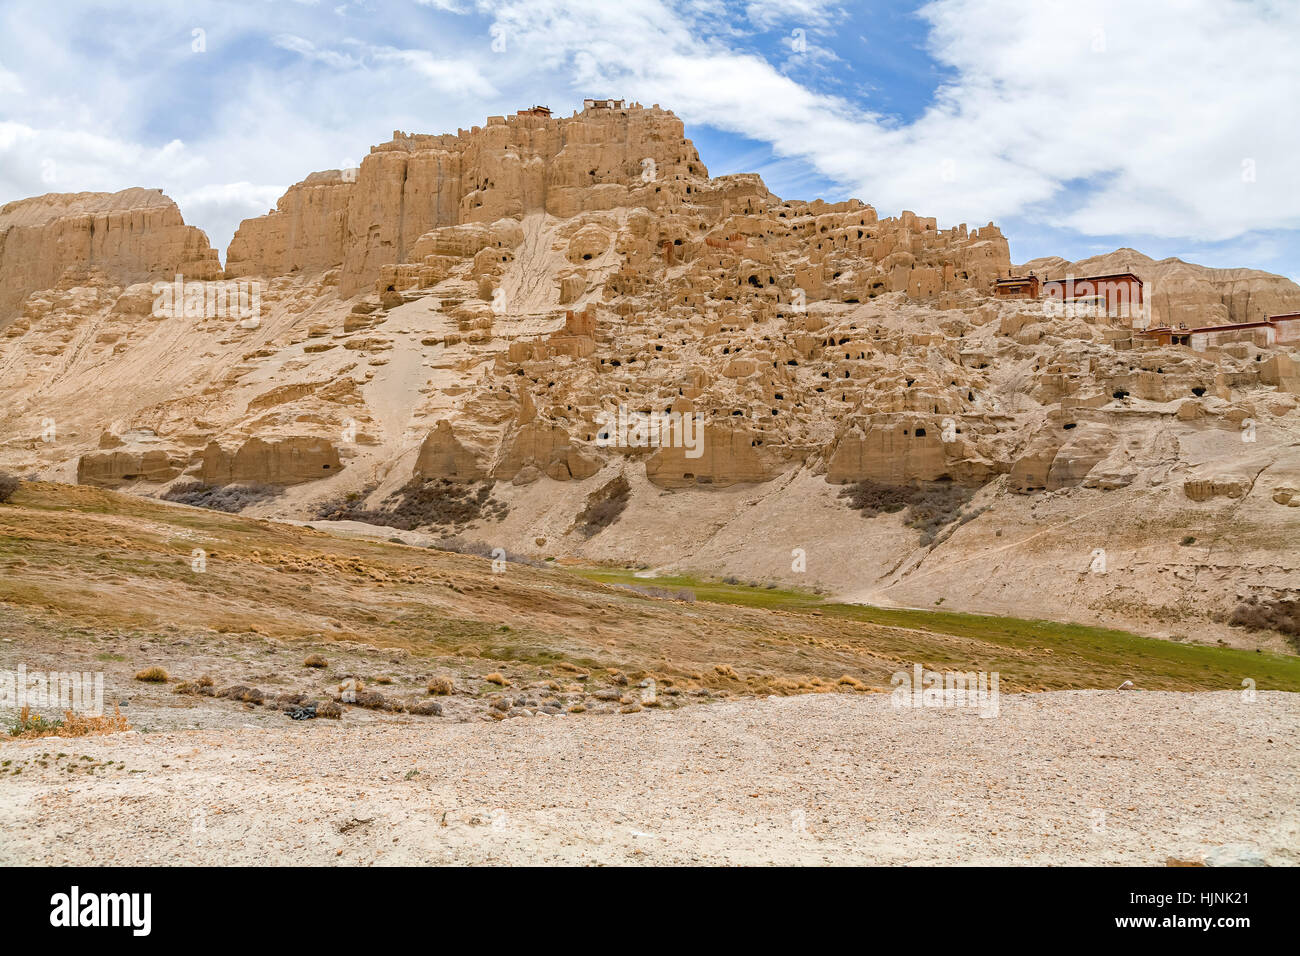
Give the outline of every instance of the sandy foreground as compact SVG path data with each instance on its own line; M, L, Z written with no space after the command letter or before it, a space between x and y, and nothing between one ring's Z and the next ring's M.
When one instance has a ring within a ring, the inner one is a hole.
M1164 864L1168 859L1300 863L1300 695L1268 691L1247 702L1240 692L1201 693L1068 691L1003 697L997 718L966 709L894 709L888 696L815 695L730 701L672 711L458 723L384 714L360 722L270 720L248 725L71 739L50 738L0 743L8 772L0 781L0 864L766 864Z

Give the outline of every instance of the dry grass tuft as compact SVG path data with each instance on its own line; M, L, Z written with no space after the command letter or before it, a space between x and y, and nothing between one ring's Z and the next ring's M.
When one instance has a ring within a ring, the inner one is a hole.
M242 685L233 685L216 693L216 697L260 705L265 701L265 695L259 688Z
M141 682L160 683L165 683L170 679L167 671L163 668L159 666L154 666L142 670L136 673L134 679Z
M340 719L343 713L342 708L339 704L333 701L321 701L316 704L316 716L319 718Z
M174 688L174 693L183 695L214 696L213 687L214 683L211 677L204 675L192 681L182 681Z
M31 715L29 707L24 706L16 722L10 729L10 736L21 739L31 739L54 736L61 737L77 737L117 733L130 730L130 725L115 705L113 716L87 716L65 711L63 718L50 720L38 715Z
M130 725L115 705L113 716L87 716L66 712L64 717L61 736L75 737L116 733L130 730Z

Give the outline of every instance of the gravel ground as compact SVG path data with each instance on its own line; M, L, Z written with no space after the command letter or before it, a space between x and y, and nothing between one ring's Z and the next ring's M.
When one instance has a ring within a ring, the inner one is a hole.
M1237 693L1071 691L1001 697L1001 716L984 720L972 709L894 709L888 696L817 695L722 702L670 712L459 723L396 714L356 722L316 720L74 739L50 738L0 743L0 864L339 864L628 863L1165 864L1166 859L1300 863L1300 695L1261 691L1252 703Z

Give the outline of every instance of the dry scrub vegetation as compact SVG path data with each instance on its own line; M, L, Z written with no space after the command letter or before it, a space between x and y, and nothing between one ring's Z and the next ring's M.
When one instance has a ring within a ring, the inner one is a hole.
M896 612L830 604L810 594L677 579L639 580L630 572L604 583L557 568L514 564L498 575L482 557L333 536L310 528L188 509L86 487L25 481L12 502L0 511L0 619L11 632L89 660L112 649L124 681L153 666L184 678L175 691L253 706L274 705L298 692L306 698L285 706L323 705L343 679L357 678L358 706L433 710L431 696L456 705L502 696L547 699L549 680L559 684L569 712L630 705L628 681L651 680L683 702L704 696L869 692L889 689L891 674L917 663L940 669L999 671L1002 691L1113 687L1129 679L1147 689L1225 689L1254 677L1262 688L1300 689L1300 663L1296 659L1152 640L1097 629L928 612ZM220 673L220 690L191 677L209 670L199 659L215 646L276 649L276 688L261 671L242 668ZM400 686L373 699L361 685L396 676ZM205 572L195 572L188 557L196 546L208 552ZM328 669L309 666L311 655L329 659ZM167 685L139 682L138 693ZM149 657L133 659L147 641Z
M888 485L867 479L850 485L840 493L840 497L848 499L849 505L867 518L896 513L905 509L904 525L921 532L921 545L929 545L950 525L956 522L970 520L978 515L976 511L963 513L963 509L978 489L960 485L950 481L920 482L906 485Z
M1292 644L1300 652L1300 600L1283 597L1262 598L1254 595L1238 605L1228 617L1228 624L1254 630L1274 630L1289 637Z
M579 533L588 539L616 522L626 507L630 499L630 486L624 475L620 474L609 482L589 495L583 510L576 518L576 527Z
M113 715L89 716L66 711L62 718L51 719L31 713L30 707L24 706L17 719L9 728L10 737L21 739L31 739L45 737L79 737L117 733L131 729L127 720L115 706Z
M491 497L493 483L463 483L440 479L423 479L415 478L383 500L378 508L370 509L363 507L364 496L351 496L319 505L315 517L319 520L351 520L403 530L431 527L449 527L457 529L480 519L498 520L505 517L508 507Z
M195 481L175 484L160 496L166 500L228 513L239 513L250 505L270 500L284 493L282 487L263 484L235 484L219 486L211 486Z

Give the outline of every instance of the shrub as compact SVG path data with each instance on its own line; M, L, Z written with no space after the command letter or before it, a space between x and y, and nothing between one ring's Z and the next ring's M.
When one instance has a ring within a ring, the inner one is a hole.
M1228 625L1257 630L1269 629L1277 631L1291 638L1291 643L1300 650L1300 605L1300 600L1283 598L1261 599L1257 596L1253 596L1240 603L1231 613L1228 618Z
M62 718L48 719L38 715L31 715L29 707L24 706L14 724L9 729L10 736L29 739L48 736L75 737L123 732L131 728L116 706L113 716L90 716L77 714L66 710Z
M346 498L322 503L317 507L316 520L352 520L402 530L412 530L428 526L449 526L456 528L482 518L500 520L506 516L508 509L505 504L491 497L493 483L457 482L446 479L427 479L415 478L385 498L379 507L371 509L361 507L362 498Z
M115 705L115 713L111 716L88 716L65 712L60 731L57 736L74 737L122 732L129 730L130 726L126 719Z
M20 484L20 479L6 473L0 472L0 503L8 502L12 496L17 490Z
M398 702L389 701L385 696L377 692L362 691L355 694L354 699L345 701L355 706L373 710L390 711L399 711L405 708Z
M48 719L41 715L31 715L30 707L25 705L16 719L9 729L10 736L17 737L38 737L55 735L62 725L62 720L57 718Z
M212 678L205 675L193 681L182 681L174 688L174 693L186 695L214 696Z
M319 718L340 719L342 716L342 709L340 705L333 701L316 702L316 716Z
M261 690L255 687L249 687L245 685L233 685L217 692L215 696L226 699L255 704L260 704L264 702L265 696Z
M585 537L590 538L616 521L625 509L630 499L630 487L625 477L621 474L588 496L584 509L577 517L575 527Z
M876 482L868 479L849 486L839 496L848 499L850 507L861 512L867 518L904 511L903 524L921 533L921 544L929 546L946 526L963 517L962 509L975 493L975 489L944 480L896 486Z
M154 666L142 670L136 673L134 679L141 682L162 683L166 683L169 679L169 673L163 668L158 666Z
M445 696L452 694L454 691L454 684L448 677L434 677L428 683L427 690L430 695Z
M195 481L175 485L162 494L162 499L226 513L236 513L253 504L273 498L283 493L284 487L261 484L211 486Z

